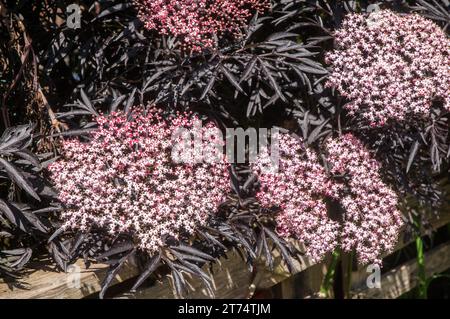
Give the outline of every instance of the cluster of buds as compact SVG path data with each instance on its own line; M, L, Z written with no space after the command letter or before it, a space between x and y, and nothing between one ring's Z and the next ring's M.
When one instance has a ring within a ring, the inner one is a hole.
M223 35L228 34L235 38L239 37L243 27L245 27L250 17L256 12L262 12L270 8L270 0L224 0L133 0L138 9L139 18L143 21L146 28L150 30L156 30L162 34L174 36L180 39L185 49L193 51L199 51L205 48L212 48L217 46L217 42Z

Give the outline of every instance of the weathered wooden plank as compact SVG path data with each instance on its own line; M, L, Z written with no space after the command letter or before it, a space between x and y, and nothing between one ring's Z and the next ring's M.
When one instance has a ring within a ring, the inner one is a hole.
M288 273L284 273L285 276L278 275L277 278L285 281L280 282L284 285L286 290L295 283L301 282L303 287L301 288L295 287L295 298L319 298L321 297L319 292L322 280L326 271L328 262L326 261L316 265L310 264L309 267L298 274L292 276ZM355 287L357 287L366 281L368 274L365 267L359 265L357 270L351 272L351 278L348 278L347 267L349 267L349 254L345 254L341 257L343 258L342 263L344 291L346 294ZM430 222L433 230L435 230L449 223L450 223L450 209L446 209L446 213L441 213L439 217L433 218ZM405 233L401 233L398 243L391 254L400 250L415 240L413 238L407 238Z
M274 268L275 269L271 270L264 265L263 261L261 261L258 271L257 275L253 283L254 287L260 289L266 289L271 287L309 268L317 263L311 261L308 257L303 256L299 256L297 259L293 261L294 265L294 268L292 272L289 271L285 263L281 262L281 257L279 251L275 250L273 253L274 259ZM304 251L302 245L295 241L294 246L300 251Z
M189 294L183 297L195 299L198 298L250 298L257 289L264 289L272 286L291 276L277 251L274 251L274 267L273 271L269 271L262 260L255 264L254 271L250 271L238 253L234 250L227 253L227 259L222 258L220 263L215 263L212 267L212 271L206 266L202 268L211 276L213 282L214 296L209 294L200 280L193 278L189 280L190 286L190 290ZM174 298L175 294L170 276L161 282L157 283L153 286L140 289L134 294L129 293L118 295L117 298L143 299L148 298ZM300 272L306 269L312 265L311 261L307 258L300 258L300 261L294 261L294 273Z
M74 285L74 275L45 269L35 271L22 280L27 289L13 288L0 280L0 298L35 299L43 298L78 299L99 292L104 277L108 266L103 264L96 264L86 269L81 259L75 265L75 269L78 268L80 272L79 280L81 284L79 288ZM213 279L214 294L216 298L250 297L257 287L270 287L286 278L290 275L277 252L274 252L274 272L269 272L262 261L256 264L255 271L250 272L240 256L236 251L232 250L227 254L227 258L221 258L220 262L213 265L211 273L208 264L203 269L209 273ZM142 290L135 294L134 298L174 298L174 293L171 282L169 277L151 287ZM201 281L195 278L190 281L192 292L186 297L191 298L205 298L210 297ZM138 271L135 267L128 265L117 275L113 283L116 284L135 277ZM302 259L302 262L295 262L296 272L302 271L311 265L308 259ZM132 297L128 294L118 297Z
M101 264L91 265L87 270L83 261L79 260L71 268L71 273L57 272L52 269L48 270L44 269L33 272L22 280L26 289L9 287L6 283L0 281L0 298L5 299L79 299L99 291L101 287L101 283L106 273L107 265ZM129 266L124 266L124 269L114 278L113 285L138 275L135 267ZM79 277L74 273L79 271Z
M351 273L350 283L351 289L360 286L365 283L368 275L366 271L366 267L359 265L356 270ZM446 225L450 223L450 208L444 213L443 213L438 217L434 218L431 222L432 230L437 230L437 229ZM391 254L395 253L408 245L414 241L414 238L406 238L405 234L401 233L399 240L396 246ZM345 283L347 286L348 282L347 273L344 273ZM423 233L421 234L424 236L427 234ZM348 262L346 260L346 265ZM387 255L383 256L386 257Z
M219 263L213 263L212 270L208 266L202 268L212 277L212 285L214 292L216 298L245 298L251 293L250 290L252 274L242 261L242 259L237 252L233 250L227 254L227 259L222 258ZM171 275L167 277L151 286L139 289L135 294L127 293L116 296L116 298L123 299L144 299L149 298L160 299L173 298L177 296L174 290ZM187 280L190 286L190 293L183 297L187 298L212 298L200 279L193 277L187 279Z
M286 266L282 263L278 252L274 251L275 266L273 271L268 270L263 261L256 264L254 272L250 272L238 254L234 252L230 252L227 259L221 259L221 267L219 264L213 265L213 271L215 298L250 297L256 289L267 289L314 265L308 258L301 258L300 262L295 261L295 268L293 274L288 271ZM77 261L76 266L80 267L80 279L81 287L77 288L70 284L72 277L65 273L48 270L39 270L32 273L23 281L28 284L28 289L21 289L15 288L11 290L7 284L0 282L0 298L81 298L98 292L106 271L107 265L97 264L86 269L82 261ZM133 296L129 294L118 296L122 298L173 298L172 286L169 278L153 286L141 290ZM200 280L191 280L192 292L186 297L193 298L204 298L208 295ZM137 271L133 266L128 266L115 278L115 284L137 276ZM449 222L450 214L443 214L440 219L433 222L433 227L437 228ZM399 249L408 243L402 242L396 247ZM209 272L209 267L203 268ZM321 285L317 283L314 287Z
M414 288L418 282L418 268L416 260L413 259L395 268L381 276L381 288L374 288L370 289L363 286L358 288L352 292L352 297L355 298L382 299L393 299L398 297ZM426 276L429 277L436 273L440 273L450 268L450 242L447 242L433 249L425 254Z
M327 272L328 266L331 258L326 258L328 259L321 263L313 265L297 274L288 278L280 283L281 288L279 292L280 294L279 298L286 299L324 298L319 293L321 285L325 276Z

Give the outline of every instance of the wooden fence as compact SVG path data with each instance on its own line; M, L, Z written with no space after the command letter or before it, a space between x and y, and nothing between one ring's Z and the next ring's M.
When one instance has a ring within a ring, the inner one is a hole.
M275 265L273 271L269 271L262 260L257 263L254 271L250 271L235 250L228 252L227 257L222 259L211 267L203 267L213 277L213 286L216 298L252 298L256 291L268 291L277 285L278 292L276 297L289 298L305 298L318 297L319 288L325 274L327 262L316 264L305 258L295 263L295 269L293 273L289 273L284 265L280 261L280 256L274 251ZM80 271L79 286L77 286L77 277L70 273L58 272L52 267L43 267L41 263L38 270L32 272L23 279L23 287L12 287L4 282L0 282L0 298L63 298L76 299L96 296L100 289L100 284L105 276L107 265L95 264L86 269L83 262L79 261L70 269ZM417 261L413 259L405 262L396 267L385 272L381 277L381 289L368 289L366 283L367 273L365 268L361 267L352 273L350 278L343 277L351 298L396 298L415 287L417 283ZM133 294L123 292L130 281L138 275L136 267L129 264L117 275L111 289L114 293L112 298L174 298L173 287L170 276L157 281L149 287L142 288ZM434 248L425 254L426 266L426 274L430 276L435 273L440 273L450 268L450 240ZM188 298L211 298L199 279L192 278L187 280L191 287ZM432 223L434 230L450 223L450 214L446 213ZM402 249L411 242L402 235L395 251ZM345 258L343 258L343 269L345 266Z

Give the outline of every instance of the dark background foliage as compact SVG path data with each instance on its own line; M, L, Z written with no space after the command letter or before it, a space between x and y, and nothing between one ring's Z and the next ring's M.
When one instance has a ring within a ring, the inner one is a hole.
M185 237L182 242L175 242L155 256L145 256L136 250L129 233L111 239L96 228L82 234L59 231L57 213L61 208L46 181L45 167L57 154L62 136L84 136L94 128L93 116L118 110L129 111L133 105L158 105L168 112L191 110L214 119L220 127L264 127L281 126L302 136L306 143L321 153L323 142L328 136L350 131L361 138L383 164L384 176L404 198L404 210L411 221L419 216L425 226L430 212L437 211L442 200L440 187L449 173L448 159L450 155L449 114L437 108L430 121L420 126L401 125L373 130L366 123L347 117L342 107L347 102L332 90L324 88L329 68L324 61L324 53L333 48L333 33L348 12L369 12L378 8L391 8L400 12L417 12L435 21L448 31L450 19L449 1L445 0L340 1L322 0L274 0L272 11L252 18L240 41L192 55L182 51L176 39L146 30L138 19L131 1L75 1L82 9L81 29L72 29L66 25L66 8L72 1L48 0L1 0L0 23L0 87L3 136L0 144L0 275L15 276L31 257L47 253L63 269L76 258L108 260L112 265L101 295L126 261L134 258L144 269L136 285L141 284L160 264L173 274L178 293L183 294L185 289L182 271L197 275L209 285L206 274L198 268L233 246L241 247L250 267L254 258L264 253L270 265L271 244L279 246L288 264L293 253L289 246L274 233L273 212L262 210L253 198L258 182L245 165L234 165L231 176L234 192L207 229L201 229L194 238Z

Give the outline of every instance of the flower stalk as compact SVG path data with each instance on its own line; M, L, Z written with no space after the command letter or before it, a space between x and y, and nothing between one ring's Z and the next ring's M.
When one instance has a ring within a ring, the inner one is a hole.
M328 298L331 296L330 291L333 285L337 266L339 259L340 261L341 254L340 250L336 249L332 254L332 259L328 268L320 289L320 294L325 297Z

